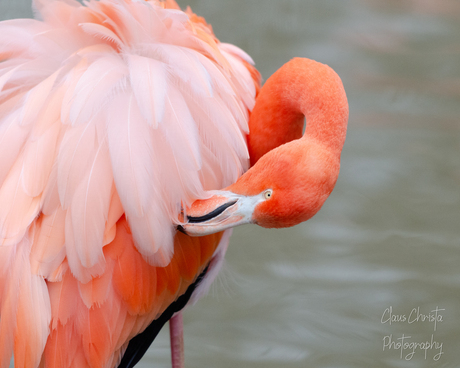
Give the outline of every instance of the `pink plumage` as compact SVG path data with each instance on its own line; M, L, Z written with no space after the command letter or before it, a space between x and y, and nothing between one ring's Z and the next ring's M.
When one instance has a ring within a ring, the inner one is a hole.
M153 266L164 267L164 275L171 275L176 229L182 209L209 190L224 187L235 181L249 166L246 139L248 114L254 105L258 76L248 55L234 46L218 43L208 26L192 13L180 11L174 1L90 0L83 5L73 0L35 0L37 20L9 20L0 24L0 368L7 368L14 351L16 368L55 367L113 367L117 365L129 339L139 333L171 303L193 280L179 281L176 291L159 293L150 312L128 313L134 308L115 273L126 276L127 269L117 266L123 250L113 244L126 219L130 229L123 232L132 238L146 270ZM214 255L212 278L216 274L228 241L227 235ZM163 281L153 274L154 283L148 290L160 290Z

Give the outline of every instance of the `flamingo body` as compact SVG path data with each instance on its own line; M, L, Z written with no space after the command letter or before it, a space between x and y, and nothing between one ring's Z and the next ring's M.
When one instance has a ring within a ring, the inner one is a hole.
M182 207L187 207L197 198L206 198L206 190L219 189L234 182L249 167L246 137L249 112L253 107L259 78L250 58L235 46L220 43L205 22L190 11L182 12L173 1L92 0L82 5L76 1L36 0L34 4L39 20L15 20L0 22L0 368L7 368L14 351L15 368L117 367L131 340L156 320L193 285L192 302L201 295L217 273L227 246L229 234L220 233L193 239L176 231ZM204 280L197 286L197 278L203 274Z
M308 59L293 59L275 73L258 93L259 75L248 56L235 46L219 43L206 23L190 11L181 12L173 0L91 0L83 5L73 0L35 0L35 6L41 19L0 22L0 368L7 368L14 350L15 368L90 368L133 367L164 323L187 304L201 296L218 272L228 244L229 228L250 222L265 227L289 227L309 219L319 210L332 191L337 180L348 117L348 102L340 79L331 68ZM180 320L173 316L172 331L180 343ZM173 366L183 358L172 343ZM305 116L307 123L305 134L301 134Z

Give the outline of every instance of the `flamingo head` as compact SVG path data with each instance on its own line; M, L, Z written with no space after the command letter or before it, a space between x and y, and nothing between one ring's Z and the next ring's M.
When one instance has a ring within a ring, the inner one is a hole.
M307 220L317 213L334 188L339 172L341 151L345 140L348 117L348 103L342 83L338 75L329 66L307 59L295 58L283 66L269 78L260 91L249 121L250 133L248 137L248 147L253 165L236 183L220 191L213 192L209 199L195 201L187 211L188 222L179 229L193 236L201 236L217 232L242 224L253 223L268 228L290 227ZM304 117L307 123L302 136Z
M290 227L307 220L317 213L333 189L339 173L340 158L320 143L307 137L302 138L282 145L270 151L266 154L234 184L221 191L215 191L209 199L195 201L187 211L188 222L180 229L192 236L203 236L243 224L253 223L268 228Z

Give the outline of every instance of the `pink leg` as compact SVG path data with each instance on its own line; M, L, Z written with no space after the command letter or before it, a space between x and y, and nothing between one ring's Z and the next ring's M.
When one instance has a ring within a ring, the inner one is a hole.
M183 327L183 317L181 312L177 312L169 321L170 331L170 340L171 350L172 368L184 368L184 350Z

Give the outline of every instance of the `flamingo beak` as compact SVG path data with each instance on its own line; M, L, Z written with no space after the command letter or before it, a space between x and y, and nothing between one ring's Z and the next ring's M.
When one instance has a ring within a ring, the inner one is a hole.
M247 196L241 195L228 191L214 191L211 198L204 200L198 200L193 203L191 207L187 209L187 223L178 227L178 230L183 232L191 236L202 236L211 234L240 225L252 223L252 216L256 205L261 202L263 197L259 195L253 196Z

